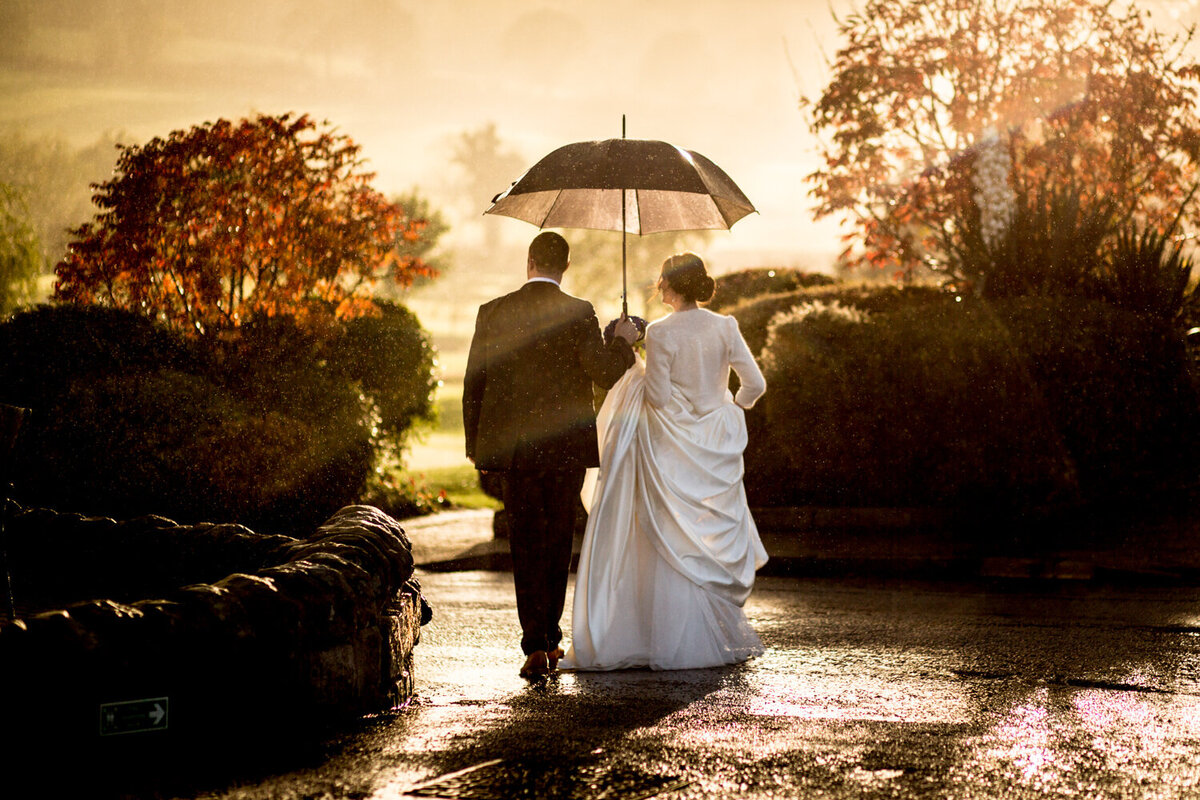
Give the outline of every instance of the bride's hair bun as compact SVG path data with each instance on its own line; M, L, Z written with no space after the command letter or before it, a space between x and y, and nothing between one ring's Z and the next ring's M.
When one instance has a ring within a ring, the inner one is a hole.
M676 292L687 301L706 302L712 298L715 290L715 282L707 273L704 263L698 255L689 251L669 257L663 264L662 275L672 290Z

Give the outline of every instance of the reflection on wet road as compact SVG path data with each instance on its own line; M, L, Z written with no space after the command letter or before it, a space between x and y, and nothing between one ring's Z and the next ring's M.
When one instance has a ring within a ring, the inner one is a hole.
M256 777L200 796L211 798L397 798L411 796L586 798L656 796L667 798L727 797L940 798L1044 796L1146 798L1200 796L1200 591L1060 587L1015 589L761 579L747 609L768 650L763 657L736 668L663 673L566 674L532 687L515 674L521 662L510 574L476 572L420 576L436 613L417 650L418 699L405 711L381 716L329 745L318 763L281 775Z

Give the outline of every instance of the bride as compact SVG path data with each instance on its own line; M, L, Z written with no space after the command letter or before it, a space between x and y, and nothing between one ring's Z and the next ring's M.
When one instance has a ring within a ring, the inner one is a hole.
M740 662L762 653L761 643L742 611L758 568L768 560L744 497L742 453L747 439L744 413L765 391L765 382L734 320L697 306L711 298L715 286L699 256L687 252L667 259L657 286L672 313L646 327L646 362L638 361L609 392L598 416L602 468L594 494L579 563L574 599L572 644L562 667L580 670L606 670L639 667L664 670L719 666ZM741 383L735 398L728 389L731 366Z

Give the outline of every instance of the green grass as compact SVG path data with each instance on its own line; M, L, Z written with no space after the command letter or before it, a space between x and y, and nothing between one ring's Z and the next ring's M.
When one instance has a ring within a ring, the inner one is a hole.
M462 412L462 388L460 384L454 386L442 386L435 400L435 404L437 411L437 422L436 431L463 433Z
M435 495L444 490L448 499L456 508L483 508L498 509L501 504L496 500L485 494L479 486L478 473L471 465L433 468L416 471L405 470L401 474L404 479L414 478L418 484L423 484Z

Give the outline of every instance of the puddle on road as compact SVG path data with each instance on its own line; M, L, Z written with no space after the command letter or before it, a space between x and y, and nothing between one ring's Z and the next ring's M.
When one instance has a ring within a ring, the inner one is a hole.
M945 670L935 655L904 651L891 652L847 647L798 650L771 649L744 670L738 691L748 714L764 717L785 717L836 722L883 722L956 725L968 722L978 713L978 705L963 682Z
M1047 686L1032 690L1009 708L997 714L993 726L964 740L964 759L951 770L951 782L979 784L981 776L1008 791L1042 792L1081 797L1125 797L1194 796L1200 789L1200 764L1196 762L1195 747L1200 738L1200 700L1109 689L1078 689L1067 686Z

